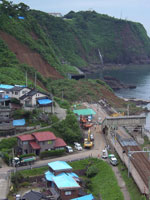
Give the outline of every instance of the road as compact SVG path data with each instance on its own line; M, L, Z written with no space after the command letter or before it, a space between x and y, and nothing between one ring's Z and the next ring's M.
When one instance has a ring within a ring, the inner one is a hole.
M83 149L83 151L76 151L72 154L69 154L65 156L61 157L59 157L59 160L64 161L72 161L82 159L89 157L101 158L103 148L104 149L106 145L106 144L104 136L101 132L101 127L100 125L96 125L91 128L91 132L93 133L94 137L94 146L92 149L86 150L88 149ZM8 189L8 180L6 177L8 173L9 172L13 170L13 168L4 166L4 167L0 169L0 200L2 200L6 198L7 197ZM104 110L103 110L99 104L89 104L85 103L86 106L92 108L97 114L95 115L93 120L96 122L99 120L99 117L103 120L107 115ZM54 159L42 160L36 161L34 165L30 166L21 167L17 168L18 172L20 170L26 169L35 168L42 166L47 166L48 163L54 161L58 160L58 158L52 158ZM118 171L117 170L116 177L117 175L118 184L120 187L124 195L125 199L125 200L129 200L128 196L129 196L128 192L126 188L125 184L122 179ZM116 171L115 169L114 172Z

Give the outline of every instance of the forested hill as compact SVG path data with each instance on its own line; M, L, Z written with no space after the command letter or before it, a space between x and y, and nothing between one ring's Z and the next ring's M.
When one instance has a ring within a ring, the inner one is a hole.
M44 12L32 10L26 5L22 3L18 4L14 4L5 0L1 0L0 9L0 67L16 67L21 68L25 71L30 66L31 66L44 76L55 79L64 76L66 72L70 72L75 70L70 66L85 67L91 64L98 64L100 61L98 50L100 50L105 64L111 63L116 64L143 63L150 63L150 40L144 28L141 24L111 17L99 14L93 11L80 12L76 13L72 11L62 18L51 16Z

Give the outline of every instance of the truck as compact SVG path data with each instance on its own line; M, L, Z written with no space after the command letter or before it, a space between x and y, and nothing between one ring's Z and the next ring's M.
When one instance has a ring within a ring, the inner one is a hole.
M32 157L23 157L25 158L14 157L12 161L12 166L17 167L18 166L29 165L33 164L36 159L36 157L34 156L30 156Z

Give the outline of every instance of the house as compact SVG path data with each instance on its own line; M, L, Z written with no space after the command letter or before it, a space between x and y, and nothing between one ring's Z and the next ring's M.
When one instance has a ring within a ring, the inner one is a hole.
M47 181L47 187L48 187L55 198L55 199L70 200L71 198L75 198L79 196L79 190L81 187L79 184L80 181L78 175L72 172L72 168L69 164L64 161L54 161L56 162L52 162L48 163L49 169L50 170L45 173L45 178Z
M58 138L51 132L47 131L45 132L36 132L31 134L21 135L17 137L18 139L18 146L22 154L34 153L39 156L40 152L56 149L64 149L66 145L66 144L63 139L59 138Z
M4 106L9 104L11 98L15 98L21 101L19 102L25 107L32 107L36 106L44 108L46 107L51 107L51 111L47 108L45 109L49 111L48 112L52 112L52 105L53 101L50 99L48 94L41 92L40 92L36 89L31 89L25 86L17 85L8 85L0 84L0 104L4 105ZM45 111L44 109L42 110ZM16 106L15 104L14 106Z
M52 162L48 163L49 169L49 171L55 175L57 175L61 173L65 173L72 172L72 168L69 164L64 161L54 161L56 162Z
M53 100L49 99L48 95L42 92L37 91L36 89L34 89L30 90L30 91L19 98L21 103L22 103L24 107L33 107L37 105L37 106L42 107L48 106L52 106L52 101Z
M31 90L32 89L27 88L26 86L16 85L15 86L11 85L0 84L0 90L2 90L6 93L4 94L11 98L15 98L18 99L23 95Z

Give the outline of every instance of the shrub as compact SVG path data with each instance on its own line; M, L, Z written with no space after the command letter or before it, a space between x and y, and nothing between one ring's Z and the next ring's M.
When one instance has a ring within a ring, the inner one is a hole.
M7 150L8 149L14 148L17 144L17 138L16 137L12 137L14 138L2 139L0 142L0 150L5 149L7 146Z
M47 157L56 156L60 156L64 154L65 152L65 150L63 149L57 149L59 150L55 150L45 151L40 153L40 158L42 159Z
M20 184L21 183L24 181L24 177L20 172L16 172L16 173L12 175L11 180L12 184L13 183L16 188L18 188L18 187Z
M98 169L96 165L88 167L86 174L88 178L94 177L98 172Z

